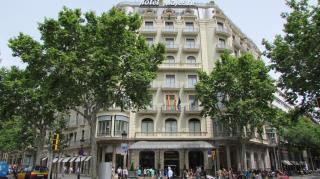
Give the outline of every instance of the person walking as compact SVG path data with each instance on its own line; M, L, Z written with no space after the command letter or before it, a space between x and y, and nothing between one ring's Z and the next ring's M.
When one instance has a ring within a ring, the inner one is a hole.
M123 177L126 179L128 178L128 171L126 167L123 169Z
M173 175L173 171L172 171L171 167L168 167L168 179L172 179Z
M118 179L121 179L122 177L122 168L119 166L117 170Z

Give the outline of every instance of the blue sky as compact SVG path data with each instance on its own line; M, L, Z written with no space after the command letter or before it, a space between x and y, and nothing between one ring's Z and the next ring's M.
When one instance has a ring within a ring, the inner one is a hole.
M58 13L64 5L70 8L80 8L84 11L92 10L99 14L104 11L108 10L113 6L122 1L118 0L1 0L0 5L0 49L2 62L0 62L0 67L7 67L13 65L23 66L19 59L12 57L11 51L8 47L8 40L21 32L28 34L37 39L39 39L39 33L37 29L37 23L43 21L44 17L51 17L56 18ZM216 0L216 2L225 13L244 33L256 43L261 50L263 50L263 46L261 44L262 39L265 38L269 40L273 39L275 35L281 33L284 21L280 16L281 12L289 11L284 0ZM196 2L207 2L210 0L200 0Z

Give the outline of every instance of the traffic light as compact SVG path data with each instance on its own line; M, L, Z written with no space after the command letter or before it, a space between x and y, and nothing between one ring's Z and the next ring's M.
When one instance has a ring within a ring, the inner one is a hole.
M212 160L215 160L216 158L216 149L213 149L212 152Z
M59 134L55 134L53 135L52 146L52 151L57 151L59 147Z

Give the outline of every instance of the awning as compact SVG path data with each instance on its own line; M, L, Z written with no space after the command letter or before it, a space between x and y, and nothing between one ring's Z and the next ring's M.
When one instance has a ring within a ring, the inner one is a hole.
M73 162L79 162L82 161L81 162L85 161L86 156L80 156L82 157L77 157L75 161ZM81 159L82 160L80 160L80 159Z
M305 162L304 161L300 161L300 165L305 165Z
M294 165L299 165L299 163L295 161L290 161L290 163L292 163Z
M214 148L213 145L207 142L201 141L192 141L176 142L172 141L160 142L155 142L139 141L130 146L129 149L210 149Z
M46 160L48 157L44 157L43 159L42 157L42 161Z
M78 157L73 157L68 161L70 162L74 162L77 158Z
M66 157L68 158L64 158L62 162L64 163L68 162L71 158L72 157Z
M282 160L282 163L285 165L293 165L287 160Z
M58 158L54 158L53 161L53 163L56 163L58 160Z
M60 158L58 162L60 163L61 162L65 159L64 158Z
M88 156L85 160L85 162L89 161L90 160L92 156Z

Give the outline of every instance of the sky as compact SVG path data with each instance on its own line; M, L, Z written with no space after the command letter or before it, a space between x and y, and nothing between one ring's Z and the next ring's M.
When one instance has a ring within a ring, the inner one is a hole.
M29 35L38 40L41 38L37 28L38 26L38 22L42 22L45 17L56 18L63 6L66 6L70 8L80 8L83 12L91 10L99 14L110 9L110 8L118 3L124 1L118 0L0 0L0 57L0 67L8 67L14 65L23 67L24 66L18 58L12 57L12 53L8 46L8 40L16 36L21 32ZM216 3L233 22L258 46L261 51L265 50L261 44L263 38L272 41L275 35L282 33L283 25L285 21L280 17L281 12L288 12L289 10L285 3L285 0L215 0ZM196 2L209 2L209 0L196 0Z

